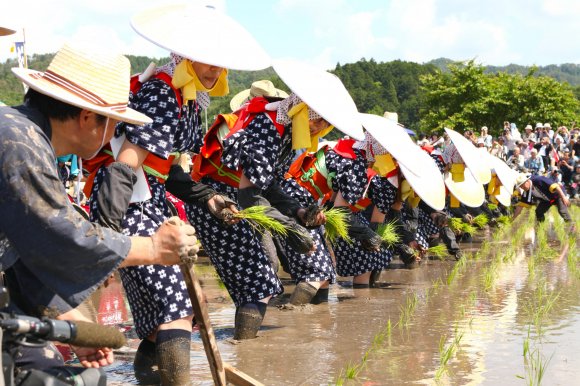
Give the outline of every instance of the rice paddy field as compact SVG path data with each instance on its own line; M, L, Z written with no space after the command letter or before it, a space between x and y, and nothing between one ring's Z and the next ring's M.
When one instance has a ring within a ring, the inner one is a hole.
M329 302L290 309L283 304L294 288L290 277L282 275L287 293L271 301L258 339L240 342L232 341L235 308L213 269L204 258L195 267L203 286L222 357L226 361L267 385L390 385L413 384L424 385L580 385L580 272L577 229L571 233L570 224L564 224L553 208L544 223L536 224L532 211L525 211L515 222L496 228L485 227L475 233L472 243L461 243L466 257L459 261L437 258L426 260L416 269L406 269L397 259L380 277L381 288L353 290L347 277L331 287ZM138 343L129 320L122 322L131 338L127 347L117 352L115 364L108 368L109 384L120 385L136 384L132 371L132 360ZM195 384L210 385L212 380L198 332L193 332L191 345L192 373ZM577 227L580 222L580 207L574 206L570 210ZM101 307L94 303L95 316Z

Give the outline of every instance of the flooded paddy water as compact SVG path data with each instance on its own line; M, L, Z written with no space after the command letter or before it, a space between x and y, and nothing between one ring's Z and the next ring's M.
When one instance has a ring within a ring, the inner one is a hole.
M291 310L280 307L295 287L287 275L282 277L286 293L271 302L258 338L241 342L232 341L234 306L207 260L201 258L196 270L207 298L211 319L223 360L267 385L331 385L449 384L520 385L529 384L562 385L580 384L580 273L577 230L571 234L569 225L563 223L553 209L543 225L534 224L533 211L525 212L514 224L480 231L470 243L462 243L466 257L458 262L450 260L426 260L417 269L405 269L397 259L380 277L381 288L353 290L347 278L340 278L339 283L331 287L328 303L301 307ZM138 340L129 331L128 347L116 352L116 362L107 369L110 385L136 384L131 367ZM196 330L192 336L192 373L195 384L213 384L199 334ZM111 299L104 307L108 319L123 318L123 307ZM577 225L580 218L580 209L576 206L570 210Z

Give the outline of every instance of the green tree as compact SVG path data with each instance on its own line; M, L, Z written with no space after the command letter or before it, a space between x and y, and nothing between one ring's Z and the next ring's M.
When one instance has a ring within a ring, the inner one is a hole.
M497 135L503 126L503 121L515 122L519 126L538 121L546 121L559 125L577 121L580 105L579 100L574 96L572 88L566 83L560 83L552 78L534 75L537 69L532 67L525 76L520 74L513 75L502 72L495 74L485 74L483 67L471 61L464 63L456 63L449 66L450 73L439 72L422 76L421 125L428 132L439 130L445 126L458 130L477 129L484 125L488 126L492 134Z

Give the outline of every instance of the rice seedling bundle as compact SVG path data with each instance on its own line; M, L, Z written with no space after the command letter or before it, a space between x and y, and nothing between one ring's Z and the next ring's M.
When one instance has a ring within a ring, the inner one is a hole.
M257 230L261 233L265 231L283 236L287 236L289 229L278 221L269 216L265 213L268 207L259 205L246 208L232 215L234 218L245 219Z
M401 238L397 231L397 226L395 222L387 222L389 223L380 224L377 230L377 233L388 247L391 247L401 242Z
M488 223L489 222L488 217L484 214L483 213L478 215L473 219L473 224L479 228L479 229L483 229Z
M326 218L325 229L325 236L328 241L332 244L336 242L339 237L350 243L352 241L348 233L348 223L347 218L349 214L348 210L343 208L332 208L330 209L323 209L323 212Z

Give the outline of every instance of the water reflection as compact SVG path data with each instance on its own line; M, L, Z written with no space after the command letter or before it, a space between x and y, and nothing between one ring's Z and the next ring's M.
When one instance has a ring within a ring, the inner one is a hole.
M356 379L347 384L381 385L410 383L435 384L434 377L441 367L439 347L449 347L460 333L461 339L454 356L447 364L440 383L451 384L519 385L525 382L517 376L526 376L523 353L523 346L529 330L531 340L549 360L544 384L574 384L580 377L580 357L577 353L580 346L580 280L569 272L566 260L558 260L560 246L555 249L554 258L540 260L533 266L529 264L539 240L532 226L522 231L524 236L512 259L502 263L496 271L489 291L483 291L482 273L490 264L490 259L471 261L451 285L444 284L455 263L447 261L425 261L419 269L405 270L397 260L381 277L382 289L353 290L346 279L331 287L328 303L289 310L276 308L289 295L284 295L269 307L259 338L237 344L231 340L233 333L234 308L227 293L210 265L203 260L196 269L203 285L222 358L267 385L331 385L349 364L359 364L389 320L393 326L391 333L379 348L371 350ZM110 384L135 384L131 365L138 342L133 336L127 348L117 354L117 362L108 370ZM192 373L196 384L213 384L199 335L195 331L192 337ZM547 296L558 294L558 298L542 321L540 336L533 322L533 310L538 308L538 288L542 288ZM417 304L407 329L396 327L407 298L417 295ZM491 240L491 253L507 251L510 247L510 239ZM467 253L479 250L483 235L462 246ZM293 286L287 277L283 277L287 294L291 293ZM98 316L100 299L94 299L93 314ZM554 239L557 235L551 230L549 236Z

